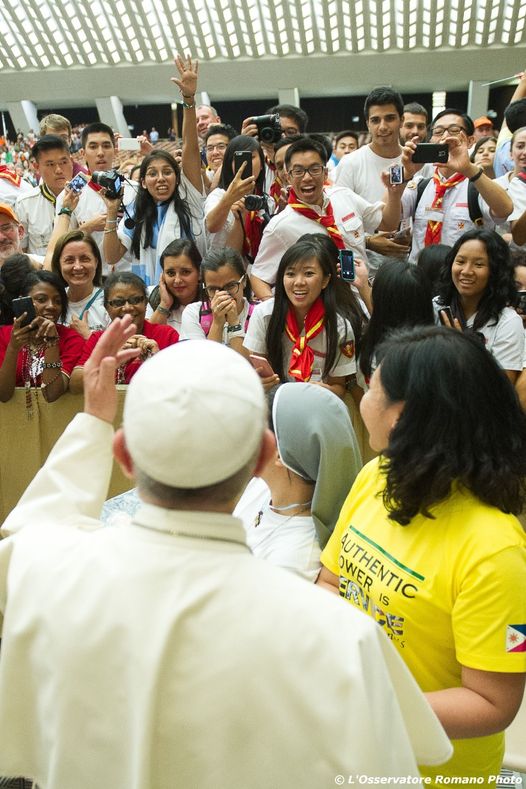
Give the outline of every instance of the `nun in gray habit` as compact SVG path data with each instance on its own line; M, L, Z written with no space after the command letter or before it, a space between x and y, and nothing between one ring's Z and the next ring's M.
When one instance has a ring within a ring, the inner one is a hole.
M278 566L288 569L311 581L315 581L320 569L320 554L335 526L341 508L362 465L354 430L346 406L336 395L319 385L295 382L283 384L275 390L270 427L275 434L277 447L275 455L260 472L260 476L250 481L233 514L243 521L249 546L255 555Z

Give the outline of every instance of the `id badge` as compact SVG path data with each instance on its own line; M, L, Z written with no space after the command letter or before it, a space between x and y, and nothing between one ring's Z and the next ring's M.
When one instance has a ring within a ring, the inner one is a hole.
M439 222L443 222L444 218L444 212L439 209L433 208L430 206L425 208L426 216L425 218L429 221Z

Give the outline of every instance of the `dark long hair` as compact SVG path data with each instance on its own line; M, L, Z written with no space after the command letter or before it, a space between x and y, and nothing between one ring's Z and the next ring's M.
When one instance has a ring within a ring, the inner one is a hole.
M219 182L219 187L226 190L230 185L235 175L233 168L235 151L257 151L261 162L261 170L255 184L255 193L261 195L264 193L265 171L265 161L262 149L258 141L253 137L246 135L238 135L231 140L227 146L223 160L221 171L221 176Z
M366 379L370 378L373 366L373 360L376 348L390 331L397 328L434 324L434 317L431 286L423 271L417 266L406 261L393 260L385 262L378 271L373 282L372 291L373 311L363 338L360 359L360 368Z
M15 253L6 258L0 270L0 325L11 325L14 321L15 316L13 312L11 304L13 299L20 296L25 280L33 270L30 259L26 254L20 253Z
M188 257L194 269L199 273L202 257L194 242L190 239L183 238L172 241L163 251L160 258L160 266L164 272L164 265L166 257L177 257L181 255ZM149 303L153 310L156 310L160 303L160 299L159 284L153 288L149 298ZM179 306L179 300L171 293L173 299L172 310L176 310ZM198 289L195 300L200 300L200 293L201 289L198 285Z
M141 236L144 227L144 249L152 246L153 229L157 216L156 203L146 188L141 185L145 177L147 169L154 160L161 159L173 169L176 175L176 185L173 195L170 199L173 204L175 212L179 220L181 234L192 239L191 221L192 217L188 204L179 194L179 186L181 178L179 165L171 154L161 149L155 149L142 160L139 173L139 183L134 205L134 219L135 223L133 231L131 248L135 258L140 258Z
M377 350L380 380L389 402L403 402L403 410L390 435L388 446L381 461L381 468L387 476L383 499L391 519L406 526L417 513L432 518L431 508L448 497L455 485L465 488L482 501L507 513L520 514L526 498L526 414L522 411L515 390L504 372L475 336L440 327L427 327L395 332Z
M306 234L286 251L281 260L277 272L273 307L266 333L266 343L269 362L282 381L287 380L282 344L287 314L290 304L284 289L284 273L288 267L302 261L314 258L319 262L324 276L330 276L329 282L321 294L325 309L325 327L327 346L323 375L327 378L337 359L339 341L338 330L338 314L351 323L356 320L351 304L352 300L350 289L337 275L336 260L332 251L324 243L320 243L319 234Z
M465 329L466 321L458 292L453 283L451 272L453 263L462 245L470 240L477 240L484 244L487 253L490 271L488 284L479 302L472 330L476 332L489 323L496 324L502 311L506 306L515 304L517 300L517 289L515 283L513 266L508 245L498 234L492 231L478 228L464 233L457 241L452 248L446 259L438 289L438 299L441 304L450 306L454 317L458 318L461 324Z
M31 271L25 278L21 291L22 296L28 295L34 286L40 283L45 283L50 285L56 289L60 296L61 302L61 311L59 319L62 323L65 320L68 308L68 300L64 284L58 276L53 272L45 270Z
M62 275L60 261L64 249L70 242L84 242L90 247L91 251L97 262L96 269L93 280L93 285L97 286L101 286L102 282L102 260L99 248L93 237L81 229L75 229L65 234L58 239L54 249L51 264L52 269L62 281L65 287L68 284Z

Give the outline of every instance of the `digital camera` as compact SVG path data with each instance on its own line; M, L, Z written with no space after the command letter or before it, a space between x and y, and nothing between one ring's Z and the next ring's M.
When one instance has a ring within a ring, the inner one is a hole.
M245 198L245 206L246 210L251 211L257 211L262 210L267 208L266 200L264 196L252 195L246 195Z
M110 200L119 199L123 182L123 177L115 168L107 171L94 171L92 174L92 181L106 190L105 193Z
M279 141L282 136L282 131L279 114L270 114L253 117L252 121L258 128L258 135L260 142L269 143L273 144Z

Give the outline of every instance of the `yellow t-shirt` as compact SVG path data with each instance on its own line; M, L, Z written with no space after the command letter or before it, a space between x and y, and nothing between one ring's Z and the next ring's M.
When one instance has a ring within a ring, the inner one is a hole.
M321 557L322 563L340 579L339 594L376 620L398 650L424 692L461 686L461 667L500 672L526 672L526 537L517 519L481 502L467 491L455 489L446 501L433 508L434 520L418 515L406 527L389 520L380 494L385 484L376 458L361 470L342 509L337 525ZM500 733L491 736L453 741L454 755L447 765L432 769L422 767L422 775L485 777L498 774L503 757L504 735Z

